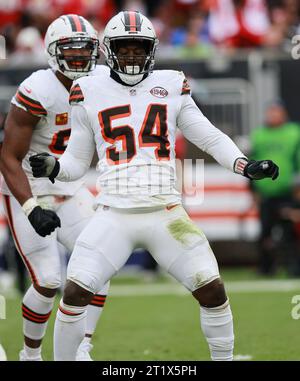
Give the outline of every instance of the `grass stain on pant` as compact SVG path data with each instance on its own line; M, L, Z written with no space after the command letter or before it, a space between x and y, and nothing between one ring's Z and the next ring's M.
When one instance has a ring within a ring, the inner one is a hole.
M204 234L198 226L194 224L191 220L185 217L175 220L168 224L168 229L171 235L178 241L184 245L189 245L194 243L196 237L197 242L199 242L199 238L204 239L205 239L205 235Z

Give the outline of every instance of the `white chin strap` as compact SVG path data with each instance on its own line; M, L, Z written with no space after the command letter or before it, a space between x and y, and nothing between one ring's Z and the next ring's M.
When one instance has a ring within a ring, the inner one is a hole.
M140 71L140 67L138 65L132 66L128 66L127 64L126 68L126 72L132 74L127 74L118 72L118 74L121 80L125 83L129 85L134 85L140 82L143 78L144 74L139 74Z

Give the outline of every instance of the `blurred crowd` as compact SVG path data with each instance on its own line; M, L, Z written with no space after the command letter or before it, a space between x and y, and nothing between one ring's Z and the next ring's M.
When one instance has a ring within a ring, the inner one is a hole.
M9 63L16 65L23 61L23 54L30 53L28 64L33 60L37 63L43 63L44 58L43 49L43 37L49 24L61 14L74 13L80 14L91 21L100 34L108 20L116 13L123 9L140 11L149 17L153 22L162 46L172 47L171 51L182 57L208 57L216 48L231 51L237 48L274 48L288 50L291 45L291 37L300 32L300 2L296 0L8 0L0 0L0 34L6 38L7 57L12 57Z

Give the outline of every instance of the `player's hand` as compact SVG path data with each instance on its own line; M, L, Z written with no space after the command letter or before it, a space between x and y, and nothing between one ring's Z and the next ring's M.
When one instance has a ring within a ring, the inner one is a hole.
M51 234L57 227L61 227L61 223L59 218L55 212L51 210L46 209L42 209L40 206L36 206L31 212L28 216L28 218L31 224L35 230L40 236L44 237Z
M55 182L54 178L58 175L60 167L58 160L53 156L47 153L41 153L31 156L30 156L29 160L33 175L33 176L38 178L43 177L48 177L53 184Z
M270 178L274 181L279 175L279 167L271 160L262 160L260 161L250 160L246 165L244 169L244 176L245 176L253 180L258 180L266 178Z

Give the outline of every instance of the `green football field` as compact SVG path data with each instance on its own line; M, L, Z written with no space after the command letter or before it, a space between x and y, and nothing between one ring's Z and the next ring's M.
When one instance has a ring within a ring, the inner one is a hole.
M135 277L124 276L115 279L112 284L110 293L93 341L94 347L92 355L95 360L209 360L209 353L205 340L200 330L199 315L199 308L195 300L181 287L165 276L153 282L149 283ZM300 319L292 318L292 308L299 312L294 317L299 317L300 308L291 302L294 295L300 295L300 280L282 277L269 279L259 278L251 271L245 270L222 271L233 311L235 327L235 359L256 360L300 360ZM17 360L19 351L22 345L22 321L20 313L20 297L8 297L7 302L6 320L0 320L0 341L5 349L9 360ZM52 334L55 313L53 312L43 348L43 356L45 360L52 360Z

